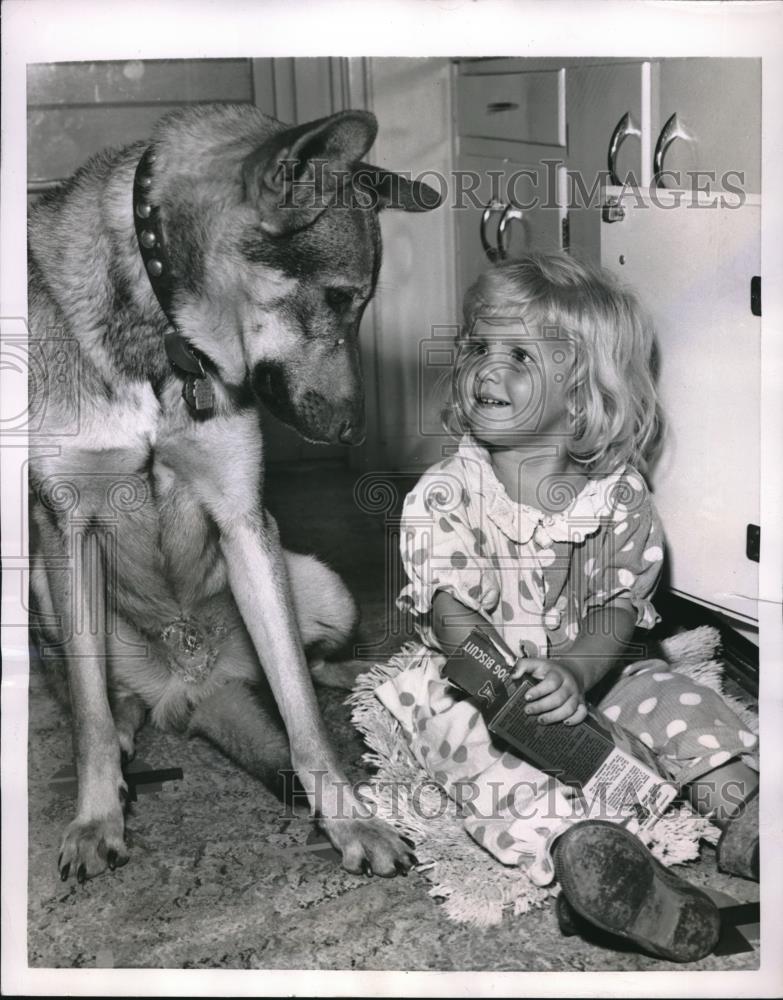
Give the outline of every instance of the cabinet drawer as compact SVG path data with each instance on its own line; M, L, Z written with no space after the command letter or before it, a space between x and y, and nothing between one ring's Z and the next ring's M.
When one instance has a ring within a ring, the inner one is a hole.
M563 70L537 72L460 75L457 87L459 135L557 146L564 145L563 101Z

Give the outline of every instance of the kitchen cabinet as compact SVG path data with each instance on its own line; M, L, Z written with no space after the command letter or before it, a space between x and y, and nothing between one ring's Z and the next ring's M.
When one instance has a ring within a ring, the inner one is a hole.
M656 145L665 125L676 114L677 134L663 157L663 167L667 171L664 186L668 188L692 188L696 170L702 174L698 186L704 187L707 181L714 190L722 191L739 185L746 194L758 194L761 190L761 60L740 58L698 59L664 59L653 64L651 95L651 127Z
M607 176L610 145L614 145L616 152L612 159L616 182L637 186L644 185L642 139L649 137L649 85L649 63L636 62L570 67L566 69L567 158L568 176L568 248L583 259L598 262L600 258L601 214L604 187L613 180ZM649 149L649 141L645 141L645 150Z
M462 198L455 210L458 248L458 284L463 294L478 274L488 266L487 246L493 254L501 244L510 257L517 256L531 249L546 250L560 250L560 213L556 204L547 204L548 192L557 186L557 174L536 162L524 162L520 151L518 160L509 155L502 158L465 154L460 158L459 167L465 178L478 178L478 187Z
M750 196L741 208L724 208L674 191L658 193L656 203L629 193L620 200L622 219L602 227L603 265L634 290L654 323L660 360L659 386L667 427L662 452L649 477L666 532L668 585L671 591L749 625L758 621L758 566L748 553L748 538L760 516L760 354L761 320L752 307L752 279L760 273L760 198Z
M489 59L458 62L455 77L455 157L458 172L473 171L480 175L476 193L481 203L460 210L456 220L458 251L458 287L460 296L489 261L481 239L483 209L491 208L482 230L495 258L529 250L566 249L594 263L600 262L600 228L604 189L610 180L607 164L610 145L615 138L614 179L640 186L649 181L650 115L650 64L637 60ZM508 205L522 212L506 221L501 246L496 242L503 210ZM521 174L515 188L508 187L508 178Z
M528 250L560 250L563 214L560 194L565 178L565 71L556 60L487 59L458 62L455 77L455 177L453 197L457 243L457 287L460 304L467 288L491 260L507 255L512 257Z
M673 593L717 612L748 632L758 620L758 565L751 544L760 522L760 320L751 295L752 279L760 275L761 63L752 59L671 59L651 60L589 59L533 60L497 59L458 63L456 70L456 167L480 172L480 205L490 204L484 235L497 258L496 237L502 206L518 202L503 189L491 193L488 181L494 171L502 180L517 164L543 177L555 170L554 203L542 203L511 224L515 236L501 247L510 258L524 249L563 248L588 262L605 266L636 291L655 325L660 357L660 392L669 430L662 453L649 476L668 536L667 585ZM481 206L457 215L458 262L457 283L460 294L488 263L480 235Z
M761 64L759 59L664 59L651 61L611 59L512 59L458 60L455 75L455 157L458 170L479 170L482 180L477 189L484 207L488 202L489 172L521 169L538 173L540 204L506 227L516 233L506 251L510 256L523 249L559 246L597 265L600 261L601 215L607 188L624 184L647 192L657 167L662 173L658 187L758 195L761 189ZM488 262L480 240L480 210L474 206L457 217L459 294ZM487 231L493 250L500 211L492 212ZM562 164L567 173L567 183L554 164ZM502 206L515 201L501 192ZM609 150L615 148L610 176Z

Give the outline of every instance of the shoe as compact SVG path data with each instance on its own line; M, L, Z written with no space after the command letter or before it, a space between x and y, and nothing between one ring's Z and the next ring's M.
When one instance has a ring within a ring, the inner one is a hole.
M579 924L565 908L567 903L579 919L652 955L676 962L694 962L712 953L720 936L720 919L717 907L706 894L666 869L635 836L621 826L601 820L586 820L572 826L557 839L553 850L556 876L562 890L563 904L558 900L558 918L563 917L570 933L579 933Z
M758 882L759 878L759 800L757 787L742 804L737 812L727 822L717 846L717 862L719 870L734 875Z
M583 935L587 926L569 904L565 895L562 891L556 898L556 915L560 930L563 936L567 937L579 935Z

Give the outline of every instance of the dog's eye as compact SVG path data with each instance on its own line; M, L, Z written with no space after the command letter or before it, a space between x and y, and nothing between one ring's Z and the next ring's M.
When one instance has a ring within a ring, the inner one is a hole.
M354 290L342 286L333 286L325 289L325 296L327 305L336 312L342 312L348 309L352 305L354 298Z

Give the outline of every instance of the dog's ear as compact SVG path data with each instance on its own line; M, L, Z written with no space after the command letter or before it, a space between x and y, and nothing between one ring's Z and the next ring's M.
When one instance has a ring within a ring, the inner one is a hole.
M345 111L325 118L288 128L273 136L247 157L243 164L243 176L246 197L256 205L262 216L262 226L271 236L279 236L307 227L328 207L339 185L347 181L353 168L374 142L377 132L377 120L372 113L364 111Z
M439 206L443 201L443 195L424 183L411 180L402 175L363 162L357 164L352 175L353 189L359 193L359 199L378 210L386 208L415 212L429 211Z

